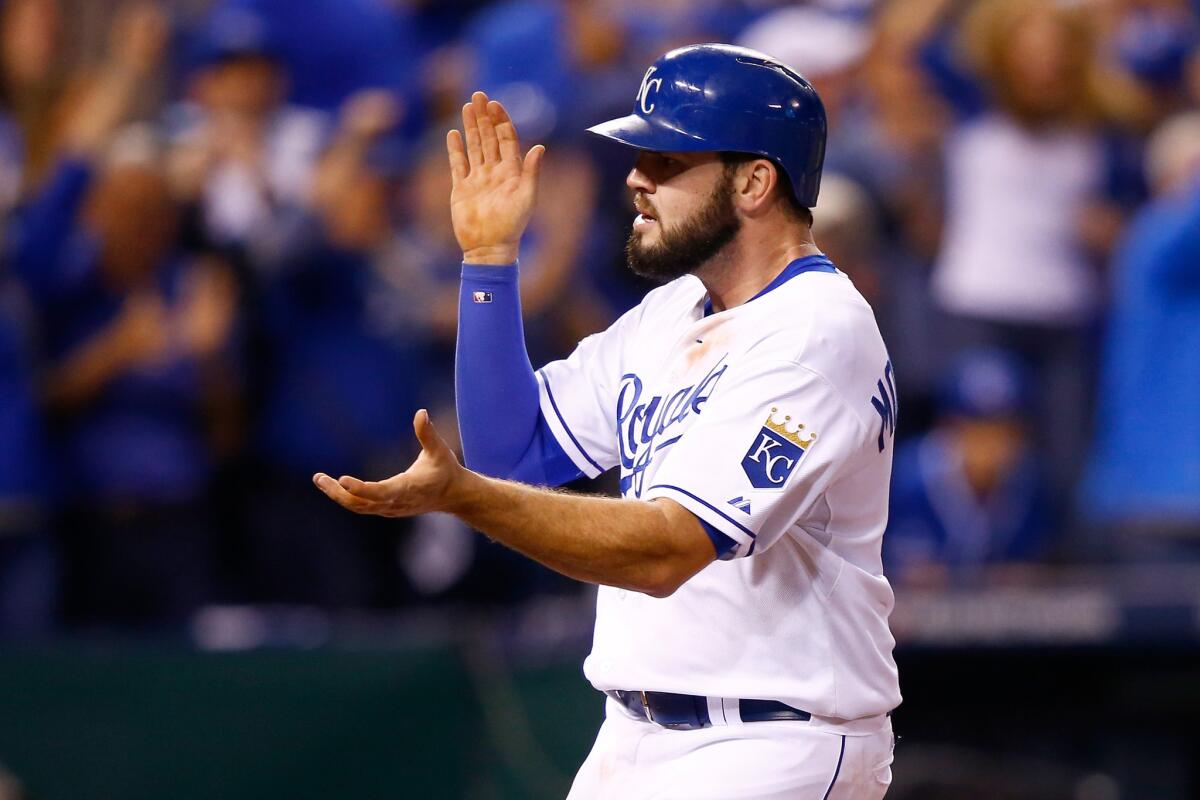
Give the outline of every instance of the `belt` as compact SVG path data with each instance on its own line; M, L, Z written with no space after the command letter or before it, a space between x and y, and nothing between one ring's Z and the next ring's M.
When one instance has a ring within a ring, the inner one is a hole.
M630 691L614 690L607 693L634 715L670 729L687 730L706 728L714 725L709 712L710 699L706 697L662 692ZM756 699L714 700L714 708L728 708L730 703L736 703L741 722L778 721L807 721L811 719L811 714L777 701ZM725 719L718 720L718 724L723 724L731 720Z

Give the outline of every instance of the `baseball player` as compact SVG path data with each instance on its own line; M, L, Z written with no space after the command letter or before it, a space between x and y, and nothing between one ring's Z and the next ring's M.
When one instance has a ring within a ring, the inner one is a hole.
M534 372L525 353L518 293L517 247L534 203L542 146L521 154L512 122L502 106L477 92L463 110L463 130L448 133L453 226L464 253L456 373L459 420L467 469L460 465L423 410L413 422L423 450L409 470L378 483L316 474L317 487L350 510L397 517L442 510L567 576L600 585L593 649L583 668L592 685L608 695L605 721L569 798L867 799L883 797L891 777L891 710L901 701L887 620L894 599L880 564L897 404L891 366L870 308L850 282L818 249L809 230L820 181L826 129L824 110L813 88L789 67L755 51L723 45L696 45L668 52L645 71L630 115L589 129L637 151L628 181L638 212L626 248L631 269L666 282L605 331L584 340L570 357ZM620 467L621 499L581 496L543 488Z

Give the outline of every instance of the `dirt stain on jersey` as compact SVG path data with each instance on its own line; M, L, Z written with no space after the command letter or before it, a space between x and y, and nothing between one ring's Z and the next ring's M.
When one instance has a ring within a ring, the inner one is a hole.
M686 347L684 353L684 374L688 373L698 365L704 363L707 357L714 348L720 348L727 338L723 330L725 320L713 321L705 320L692 331L692 340Z

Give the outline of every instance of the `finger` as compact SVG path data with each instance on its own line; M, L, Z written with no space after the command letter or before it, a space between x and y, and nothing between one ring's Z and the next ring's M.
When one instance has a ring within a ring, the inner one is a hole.
M462 111L463 123L463 130L466 141L466 147L469 169L473 170L482 165L483 160L479 126L476 117L475 109L472 103L465 104Z
M352 476L344 475L337 479L337 483L348 492L355 495L363 496L362 487L366 486L366 482Z
M329 476L323 473L317 473L313 478L315 485L325 494L340 505L356 513L369 513L368 502L351 494Z
M521 179L525 189L530 192L535 193L545 152L545 146L538 144L531 148L525 155Z
M457 129L453 129L448 132L446 142L451 171L452 185L456 185L469 174L469 166L464 147L462 135Z
M449 450L448 446L437 432L427 410L421 408L414 417L414 431L423 449L433 455L438 455Z
M394 484L378 482L366 482L351 476L343 476L338 479L338 484L350 494L362 499L378 502L391 501L396 493Z
M503 105L496 101L488 102L488 112L495 128L499 144L501 160L516 163L520 158L519 139L514 125Z
M488 103L486 95L482 92L477 92L471 97L480 131L483 154L485 163L495 163L500 161L500 152L498 140L494 125L488 111Z

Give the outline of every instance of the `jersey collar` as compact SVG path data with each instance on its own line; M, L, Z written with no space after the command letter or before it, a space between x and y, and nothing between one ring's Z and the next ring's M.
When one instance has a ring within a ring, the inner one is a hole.
M815 272L836 273L837 269L825 254L818 254L793 260L765 287L746 302L751 302L778 288L796 276L808 272ZM713 313L711 299L706 296L703 316L708 317Z

